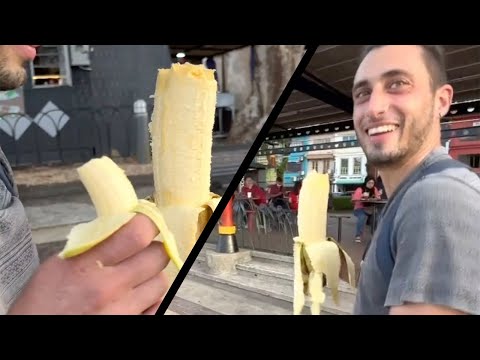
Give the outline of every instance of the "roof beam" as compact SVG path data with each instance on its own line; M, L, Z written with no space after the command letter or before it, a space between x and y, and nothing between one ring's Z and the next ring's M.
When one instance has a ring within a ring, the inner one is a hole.
M353 130L353 119L346 119L338 121L333 120L329 121L326 119L320 123L320 121L313 125L293 129L285 131L278 131L269 133L267 140L272 140L293 138L311 135L316 135ZM480 113L480 101L471 101L473 102L468 102L452 104L449 113L443 121L452 121L451 118L465 116ZM286 126L291 125L290 123L283 125Z
M341 132L346 131L353 130L353 120L349 119L343 121L326 123L318 125L309 126L304 128L298 129L293 129L289 131L282 131L269 133L265 140L273 140L293 138L306 136L313 135L319 135L329 133Z
M329 104L350 114L353 112L353 103L352 99L345 95L337 91L329 86L318 81L314 81L307 78L304 73L297 81L295 88L300 91L306 94L319 100Z

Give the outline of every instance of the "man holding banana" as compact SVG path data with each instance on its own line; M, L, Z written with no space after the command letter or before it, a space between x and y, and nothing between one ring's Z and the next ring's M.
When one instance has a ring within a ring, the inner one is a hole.
M362 266L354 314L480 314L480 268L478 261L480 250L480 178L464 165L452 159L441 145L440 119L447 114L452 101L453 89L447 82L442 47L430 45L376 45L367 47L354 79L352 92L354 104L353 120L357 136L369 162L378 168L388 197L388 202Z
M127 224L105 241L84 254L65 260L53 256L40 265L25 212L19 197L8 161L0 149L0 233L0 314L155 314L158 307L169 286L168 281L163 272L168 263L169 259L161 242L152 242L159 230L150 219L143 215L137 215ZM0 45L0 92L21 87L26 79L25 64L35 58L38 45Z

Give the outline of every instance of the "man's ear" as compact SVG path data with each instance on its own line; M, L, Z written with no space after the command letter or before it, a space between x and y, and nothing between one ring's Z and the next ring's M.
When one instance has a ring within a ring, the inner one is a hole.
M452 102L453 96L453 88L450 84L446 84L442 86L437 90L437 106L438 106L437 110L440 117L444 117L448 112L450 108Z

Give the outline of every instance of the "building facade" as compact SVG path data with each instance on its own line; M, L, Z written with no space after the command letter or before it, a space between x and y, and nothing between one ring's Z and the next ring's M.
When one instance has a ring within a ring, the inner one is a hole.
M480 141L477 135L473 137L464 137L452 138L444 141L444 145L448 150L452 158L456 159L468 165L478 174L480 174ZM480 127L480 114L476 113L469 116L462 116L457 118L453 121L445 124L442 127L449 130Z
M170 49L165 45L42 45L35 60L27 66L28 79L23 88L0 94L0 141L3 149L13 166L62 162L82 162L104 154L123 156L129 156L132 152L135 127L135 120L133 116L133 105L136 100L141 99L146 101L149 109L153 108L153 101L150 97L154 92L158 68L171 67Z
M354 190L359 184L363 183L367 173L367 162L366 157L361 147L348 147L346 148L336 148L325 150L310 151L307 155L308 163L308 169L323 173L328 173L332 175L333 193L341 193ZM354 141L356 137L355 131L350 131L342 132L331 134L314 135L310 137L310 145L333 142Z

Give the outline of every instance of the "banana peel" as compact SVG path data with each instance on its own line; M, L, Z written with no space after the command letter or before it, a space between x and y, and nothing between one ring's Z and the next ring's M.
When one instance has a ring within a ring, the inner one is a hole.
M97 159L93 159L77 169L82 182L90 196L98 216L90 222L74 225L67 236L67 242L62 251L57 255L61 258L65 259L82 254L105 240L127 223L137 214L141 213L149 217L157 227L161 236L157 236L156 240L163 242L166 252L177 268L181 268L183 263L178 251L175 239L169 229L161 212L152 202L142 199L138 199L134 188L122 169L109 157L104 156Z
M352 287L356 287L355 269L355 265L350 257L334 238L328 237L326 241L312 244L304 244L299 237L294 237L294 314L299 316L304 308L307 296L311 298L311 315L320 315L321 309L321 305L325 302L326 296L324 290L325 286L329 288L331 292L332 298L335 304L339 306L340 300L338 288L342 272L348 275L346 280Z
M170 224L170 228L173 229L175 238L182 240L176 242L180 259L186 260L198 239L216 208L221 198L219 195L211 193L211 198L201 207L195 208L184 206L180 206L160 207L159 209L168 224ZM179 272L180 268L169 264L165 270L170 283L171 284L174 280ZM157 238L161 241L164 236L160 233Z
M339 300L339 294L338 290L342 268L342 262L345 263L350 285L355 287L355 266L349 255L344 250L332 237L327 237L327 217L329 189L330 184L328 174L320 174L312 169L303 180L299 196L298 221L299 236L294 237L294 294L293 309L294 315L300 315L303 309L307 295L311 297L311 315L321 315L321 305L325 302L326 296L324 289L325 285L330 288L333 300L338 306Z

